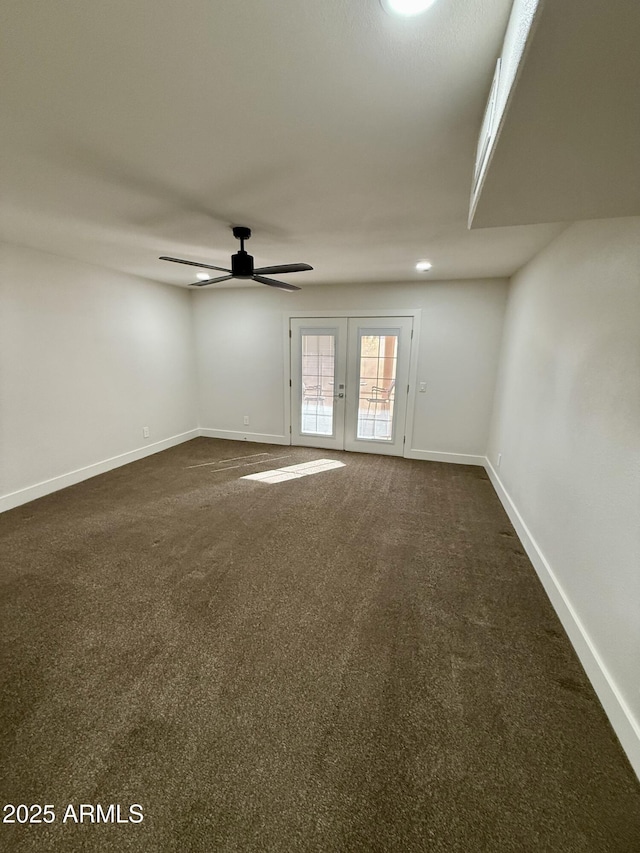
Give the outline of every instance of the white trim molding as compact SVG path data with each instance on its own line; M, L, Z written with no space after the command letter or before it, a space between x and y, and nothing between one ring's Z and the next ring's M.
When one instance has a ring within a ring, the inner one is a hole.
M640 778L640 724L635 718L620 692L606 665L548 561L544 555L488 458L484 458L484 465L493 486L569 638L623 748L636 775Z
M243 441L281 445L290 445L290 437L287 435L254 433L246 432L205 428L199 430L199 436L229 440Z
M486 457L479 455L475 455L436 451L412 449L405 450L404 457L410 459L441 462L448 463L474 465L481 466L485 466Z
M136 449L32 485L0 497L0 513L45 496L121 466L125 465L195 438L201 434L198 428Z

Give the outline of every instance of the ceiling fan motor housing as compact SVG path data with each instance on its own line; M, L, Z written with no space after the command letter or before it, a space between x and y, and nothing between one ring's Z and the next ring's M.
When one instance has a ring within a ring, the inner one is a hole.
M232 266L232 273L235 278L251 278L253 274L254 264L254 257L243 251L241 251L231 256Z

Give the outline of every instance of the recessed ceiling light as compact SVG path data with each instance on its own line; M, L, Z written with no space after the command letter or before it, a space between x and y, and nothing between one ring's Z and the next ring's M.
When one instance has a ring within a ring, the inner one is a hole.
M430 6L434 4L435 0L380 0L382 6L387 12L395 15L399 15L407 17L417 15L427 10Z
M211 278L211 275L207 273L203 272L199 272L195 275L199 280L203 281L207 280Z
M416 265L416 270L421 272L425 272L431 269L432 265L430 261L426 260L420 260Z

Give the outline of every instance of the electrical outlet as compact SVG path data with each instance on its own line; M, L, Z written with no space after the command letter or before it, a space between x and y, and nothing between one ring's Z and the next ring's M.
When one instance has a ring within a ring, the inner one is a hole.
M150 429L148 426L144 426L142 430L143 436L145 438L149 438L150 436Z
M249 425L249 416L247 415L245 415L243 419L244 426L245 425Z
M502 455L501 453L498 453L497 458L497 467L500 468Z

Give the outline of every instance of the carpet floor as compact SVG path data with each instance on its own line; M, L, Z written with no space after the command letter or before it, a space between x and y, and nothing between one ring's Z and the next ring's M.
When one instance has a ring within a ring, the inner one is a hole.
M637 853L640 849L640 787L483 469L474 467L200 438L0 515L2 688L0 804L23 805L0 829L2 851L249 851L344 853L355 851ZM342 461L345 466L271 485L241 476L322 458Z

